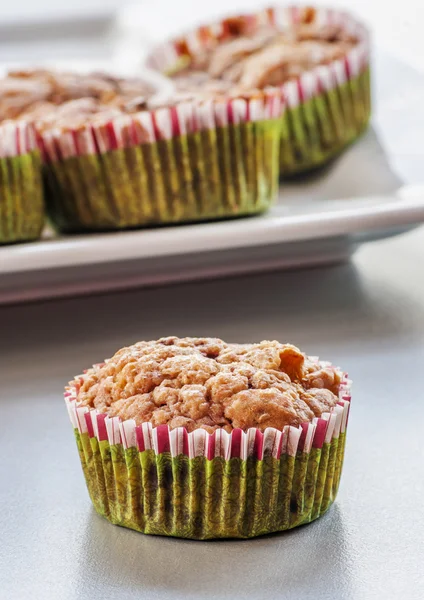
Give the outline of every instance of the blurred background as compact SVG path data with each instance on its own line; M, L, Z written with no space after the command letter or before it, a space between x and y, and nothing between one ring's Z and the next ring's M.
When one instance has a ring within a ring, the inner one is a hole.
M55 0L22 0L18 3L4 1L0 3L0 60L5 61L29 60L28 49L32 60L67 59L77 57L96 59L112 59L114 55L116 36L122 35L121 42L133 42L132 35L141 44L143 34L153 39L197 22L229 11L252 8L272 3L255 0L216 0L208 3L195 0L142 0L132 3L115 0L75 0L61 5ZM424 4L416 0L405 0L391 4L383 0L335 0L324 2L318 0L313 4L318 4L346 7L354 11L372 25L377 44L419 69L424 70L422 58L422 24L424 17Z
M411 0L390 4L383 0L316 0L313 4L347 9L367 24L372 33L372 92L373 98L372 125L366 140L358 143L336 163L336 168L324 173L319 187L317 180L306 181L304 189L297 180L287 192L284 205L290 214L289 195L296 212L299 197L305 200L341 200L355 197L360 212L360 200L367 202L368 196L393 194L398 188L418 197L422 201L424 177L422 141L424 129L424 72L422 24L424 20L424 5L417 0ZM273 0L215 0L208 2L193 0L141 0L137 2L123 2L119 0L76 0L61 4L54 0L23 0L19 3L3 0L0 4L0 68L49 66L87 71L111 69L124 75L140 73L146 54L156 43L224 15L255 11L270 4ZM39 269L43 268L44 287L59 295L58 281L66 280L64 272L52 269L59 266L55 251L37 254L38 246L8 247L3 254L9 262L0 283L0 303L4 290L12 289L11 300L26 298L26 289L41 289ZM92 280L92 273L88 271L83 284L81 273L72 261L80 255L103 255L105 249L99 237L99 250L79 249L78 243L96 244L95 235L85 240L63 241L59 249L68 269L69 279L78 278L72 289L78 294ZM139 237L136 244L128 243L128 274L115 277L132 285L139 277L139 272L151 271L154 282L163 281L156 272L159 266L151 264L140 266L132 249L143 240ZM105 258L104 270L96 268L99 289L106 289L113 278ZM193 254L192 270L197 274L198 262L204 272L206 262ZM252 262L243 251L237 260L250 267ZM343 246L354 247L353 241L345 236ZM166 263L166 274L160 276L169 281L169 259ZM224 258L217 272L223 273L223 264L232 263ZM265 259L252 247L259 262ZM117 249L123 239L115 236ZM414 222L414 217L409 216L406 225ZM358 235L354 242L366 240ZM178 261L179 268L171 271L184 271ZM385 235L391 232L386 224ZM70 287L67 279L63 289ZM310 210L310 205L305 203L305 210Z
M117 0L77 0L61 4L53 0L23 0L18 3L4 1L0 3L0 63L3 67L22 63L36 65L43 63L87 69L113 67L125 73L132 73L139 68L145 51L158 40L188 28L195 24L223 14L257 8L271 3L255 0L216 0L208 3L195 0L144 0L134 3L128 3ZM422 28L424 17L424 4L414 0L391 3L381 0L333 0L329 2L318 1L314 3L348 8L359 16L372 28L374 45L374 126L393 163L394 168L402 179L412 182L417 181L421 172L422 154L421 149L424 114L421 108L424 103L424 80L420 77L424 70Z

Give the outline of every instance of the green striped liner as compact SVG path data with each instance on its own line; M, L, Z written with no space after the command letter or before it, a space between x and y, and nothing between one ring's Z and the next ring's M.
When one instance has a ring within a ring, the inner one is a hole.
M35 147L35 142L33 130L29 125L23 122L4 121L0 126L0 244L34 240L40 237L44 222L44 207L41 172L41 160L39 151Z
M149 534L197 539L226 538L247 538L290 529L317 519L327 511L336 498L342 470L350 399L350 382L345 375L339 393L340 401L332 411L298 427L286 426L282 432L268 427L264 432L252 428L245 432L235 428L230 434L218 428L212 435L201 429L188 433L183 427L170 431L166 425L153 428L149 422L137 426L134 420L124 421L78 404L76 388L68 388L65 397L89 494L96 511L111 523Z
M48 132L41 137L46 158L44 174L49 215L59 230L72 232L121 229L162 224L184 223L257 214L268 209L276 197L278 189L278 164L282 106L281 93L274 92L268 98L236 101L223 105L184 105L125 117L98 127L87 126L84 130L61 133Z
M280 153L280 174L284 177L310 170L326 163L341 152L348 145L360 136L367 127L370 115L370 72L368 67L358 75L342 84L331 88L303 101L297 101L293 107L288 104L282 120L282 129Z

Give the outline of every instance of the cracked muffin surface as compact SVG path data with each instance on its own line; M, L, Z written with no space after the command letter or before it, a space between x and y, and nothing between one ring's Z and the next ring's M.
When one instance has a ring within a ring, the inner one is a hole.
M270 341L251 344L230 344L214 338L186 338L168 337L156 341L140 342L120 350L109 360L90 369L81 377L69 383L77 389L77 400L80 405L98 409L110 416L119 416L122 420L133 419L139 424L149 421L154 426L166 424L172 429L183 425L189 432L200 427L212 433L218 427L230 431L234 428L248 429L253 426L261 430L271 426L281 431L285 425L298 425L331 410L337 403L342 372L336 368L309 358L293 345Z
M222 89L229 95L242 94L248 90L264 89L270 86L278 86L290 80L298 78L302 73L321 65L326 65L345 56L359 41L357 37L346 32L342 24L321 24L316 9L306 6L299 16L299 21L280 30L271 25L255 26L250 19L239 17L225 19L223 28L225 32L220 39L210 40L207 49L203 48L192 55L183 39L177 41L185 54L190 56L190 62L185 68L176 71L173 76L177 86L184 87L186 91L199 89L200 84L204 90L206 85L215 88L220 84ZM204 75L205 81L200 83L200 72Z

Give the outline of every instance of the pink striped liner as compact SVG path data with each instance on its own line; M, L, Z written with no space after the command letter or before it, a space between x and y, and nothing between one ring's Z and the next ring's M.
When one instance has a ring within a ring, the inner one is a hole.
M369 66L370 56L369 34L365 26L348 13L343 11L319 7L315 9L317 23L324 25L329 24L340 25L346 33L356 35L360 42L347 53L345 57L328 65L322 65L304 73L296 80L290 81L275 88L282 92L282 101L292 107L314 96L331 89L357 76ZM223 39L228 35L228 18L212 24L200 27L178 38L167 42L155 48L147 58L146 65L162 72L166 72L175 67L181 56L193 56L201 50L207 50L213 43ZM283 32L300 21L305 7L293 6L274 6L253 14L246 14L238 17L248 23L251 31L265 25L272 26L278 31Z
M22 121L5 120L0 125L0 158L12 157L26 154L36 149L37 147L34 127L29 123Z
M244 460L251 456L260 460L269 455L277 459L284 454L295 456L298 451L309 453L312 448L322 448L324 443L329 443L346 431L351 399L351 382L346 374L342 374L342 380L339 393L339 401L331 412L323 413L320 418L314 418L311 423L303 423L299 427L287 426L281 431L274 428L267 428L263 432L253 427L245 432L240 429L233 429L230 434L221 428L210 434L201 428L189 433L182 427L170 430L166 424L154 428L149 422L139 425L132 419L122 421L120 417L110 417L103 413L85 406L79 406L76 399L78 390L73 386L68 386L65 390L64 396L71 422L74 428L100 441L108 441L111 445L122 444L125 449L133 447L142 452L146 450L154 450L155 454L170 452L173 457L183 454L191 458L203 456L210 460L216 457L221 457L227 460L236 457ZM323 367L330 366L327 362L320 362ZM80 383L84 382L84 375L80 375Z
M133 147L142 144L154 143L160 140L168 140L178 136L229 125L278 118L282 115L285 107L281 91L271 88L251 98L212 99L207 101L187 101L174 106L141 112L130 115L124 114L110 121L97 123L93 121L72 130L54 129L38 133L38 142L46 161L53 162L75 156L92 155L118 149Z

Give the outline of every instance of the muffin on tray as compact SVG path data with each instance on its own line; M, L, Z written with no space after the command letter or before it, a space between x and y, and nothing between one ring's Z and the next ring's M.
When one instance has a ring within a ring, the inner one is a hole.
M208 26L201 27L185 36L158 47L148 59L148 65L173 76L178 85L195 89L206 86L225 89L227 94L241 94L257 89L276 88L282 90L285 106L282 120L280 164L281 175L285 176L310 169L324 163L357 137L367 125L370 113L369 48L367 32L363 26L346 13L322 8L276 6L258 13L229 18Z
M264 211L275 197L278 186L278 152L281 110L281 94L277 91L256 91L240 97L231 97L216 90L205 90L200 93L181 89L155 72L155 85L143 79L119 78L102 74L81 75L38 71L12 73L12 78L24 84L31 80L45 92L39 101L23 107L19 115L35 124L45 164L44 168L48 210L55 224L62 231L110 230L150 225L197 221L252 214Z
M121 350L104 363L96 365L69 383L65 396L89 493L96 511L113 523L146 533L199 539L231 537L246 538L287 529L312 521L324 513L334 501L339 484L344 454L347 419L350 403L350 383L346 375L329 363L306 356L292 345L269 341L253 344L228 344L218 339L170 337L151 342L141 342Z

